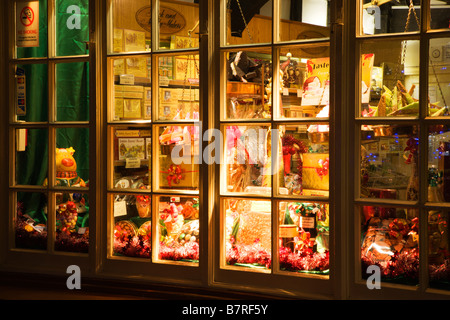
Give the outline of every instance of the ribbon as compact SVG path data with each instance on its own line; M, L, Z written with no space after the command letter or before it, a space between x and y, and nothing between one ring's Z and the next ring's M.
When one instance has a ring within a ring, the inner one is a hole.
M170 187L172 186L172 182L178 185L183 178L183 174L191 172L197 172L195 171L187 171L178 165L171 164L167 171L162 171L162 173L164 173L168 174L166 180L167 178L168 186Z
M406 159L405 163L410 164L412 161L414 156L416 156L418 152L418 138L413 138L415 137L408 139L407 143L407 147L404 150L405 154L408 150L410 152L408 156L407 157L404 155L405 160Z

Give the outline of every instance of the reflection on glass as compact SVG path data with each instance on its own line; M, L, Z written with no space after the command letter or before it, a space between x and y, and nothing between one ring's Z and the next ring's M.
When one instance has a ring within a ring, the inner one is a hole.
M435 125L433 126L429 126L428 141L428 193L427 200L430 202L450 202L450 148L450 129L448 125Z
M330 73L329 45L325 46L282 48L280 59L280 69L282 74L280 86L280 97L279 108L275 114L284 118L319 117L329 117L329 95Z
M174 49L199 48L199 11L198 4L191 1L179 1L177 2L161 0L159 4L159 21L160 25L159 29L160 49Z
M55 185L67 187L84 187L88 186L89 174L89 128L60 128L56 130L55 168Z
M226 45L237 45L257 43L270 43L272 40L272 0L257 0L253 1L239 0L229 0L226 7L227 33Z
M272 71L272 64L270 51L261 50L257 52L247 51L230 52L226 54L227 73L226 94L226 112L225 117L228 119L268 119L271 117Z
M450 39L446 38L430 39L429 58L429 69L428 92L428 115L432 117L435 116L449 116L448 103L446 102L450 100L450 92L449 88L450 78L450 61L447 57L447 52L450 52ZM450 9L450 5L446 7Z
M151 94L151 59L147 57L131 57L127 58L115 58L110 60L113 75L108 75L113 78L113 86L112 90L113 94L110 104L111 112L111 116L114 121L125 120L151 120Z
M279 167L280 167L279 176L280 174L278 194L285 195L329 196L329 126L325 124L304 124L300 125L284 125L279 127L280 143L280 147L279 156L282 156Z
M151 196L148 194L113 194L113 213L114 219L113 242L113 254L117 256L122 256L144 258L151 258Z
M16 92L15 100L15 113L17 121L36 122L44 122L48 120L48 66L44 64L26 64L22 65L17 65L15 69L15 82L14 84Z
M89 0L78 0L75 4L71 2L60 1L56 1L56 37L55 41L56 45L56 56L81 55L88 54L88 47L87 43L89 40Z
M329 272L329 204L321 203L281 202L279 203L279 250L280 268L287 271L313 273L318 274L325 274Z
M417 128L414 126L388 126L379 125L375 126L361 126L361 150L360 159L361 163L360 167L361 171L361 197L396 199L416 201L418 198L419 187L418 176L418 145Z
M225 260L227 265L231 265L255 269L271 269L271 201L236 199L225 199L224 204L225 216L224 214L225 223L222 227L225 235Z
M418 209L374 207L372 206L363 206L360 211L361 225L361 273L363 278L367 279L374 272L367 268L379 267L382 281L392 282L411 285L417 285L419 274L419 230Z
M179 196L162 196L158 198L157 207L159 216L158 233L159 244L158 257L159 260L169 260L198 263L199 259L199 238L200 234L199 223L199 202L197 197Z
M393 40L389 41L367 41L363 43L361 49L363 53L361 57L360 68L361 85L360 89L361 116L366 117L384 117L407 116L417 116L419 112L419 92L418 88L419 82L419 41L413 40L408 40L402 41Z
M43 185L46 180L48 169L48 129L15 129L15 162L15 182L19 185Z
M159 131L157 149L156 153L158 157L156 166L158 173L152 177L157 180L155 184L156 189L173 189L198 190L199 176L199 126L188 125L184 126L177 126L172 125L159 127Z
M132 127L113 128L113 146L114 158L113 187L121 189L138 189L143 188L150 189L151 163L151 130Z
M199 54L191 55L165 56L160 56L158 59L159 80L157 120L199 120Z
M449 248L449 237L448 226L450 221L448 211L443 211L433 210L428 212L428 253L429 271L430 287L448 290L450 289L450 272L449 267L450 263Z
M109 50L116 53L123 52L151 51L151 0L135 1L113 0L112 3L112 26L111 30L113 42Z
M56 65L56 105L57 121L89 121L89 62L76 62L74 63L64 63Z
M47 250L47 197L45 194L36 192L18 192L16 195L17 206L16 204L15 231L15 247L17 248Z
M301 1L287 0L280 0L280 24L279 41L285 41L320 38L329 37L329 2L325 0L305 0Z
M272 132L269 126L260 126L252 125L250 126L229 126L225 127L226 142L225 147L225 161L226 177L225 181L226 185L222 185L222 192L242 192L267 196L271 195L271 180L272 176L271 155L271 136Z
M25 58L35 58L48 56L48 25L47 21L48 17L47 1L15 1L15 35L16 55L18 59Z
M437 1L431 0L430 3L431 15L430 24L430 28L433 29L447 29L450 27L448 18L450 14L450 6L448 2L444 1Z
M87 194L77 193L60 193L56 195L56 227L55 250L58 251L84 253L88 253L89 245L89 203Z
M375 2L368 0L360 0L361 11L360 14L360 33L368 35L379 34L411 32L420 30L420 2L415 0L395 1L383 0Z

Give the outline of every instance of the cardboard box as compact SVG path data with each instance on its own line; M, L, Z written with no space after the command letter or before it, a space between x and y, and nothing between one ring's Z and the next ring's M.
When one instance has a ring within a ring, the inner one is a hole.
M145 51L145 32L143 32L132 30L125 29L123 32L124 50L125 52L140 51Z
M115 28L113 32L113 52L123 52L123 29L119 29Z
M123 117L127 119L140 118L142 117L141 103L141 99L130 99L124 98L124 113Z
M118 141L119 160L124 160L130 158L145 159L146 154L145 138L119 138Z

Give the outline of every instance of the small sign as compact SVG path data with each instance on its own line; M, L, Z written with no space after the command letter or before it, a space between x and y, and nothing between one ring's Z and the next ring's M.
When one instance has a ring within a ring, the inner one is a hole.
M120 77L119 81L121 85L134 85L135 79L134 80L134 75L130 74L122 74L124 75L120 75Z
M127 213L126 201L114 201L114 217L124 216L128 214Z
M185 28L186 24L186 20L184 16L179 12L172 8L160 6L159 12L160 32L162 34L175 34L179 32ZM145 31L151 32L152 18L151 10L151 6L144 6L138 10L135 16L136 21Z
M26 115L27 111L26 102L26 92L25 75L16 75L16 113L19 117L20 116Z
M141 164L140 159L138 158L126 158L126 163L125 168L140 168Z
M16 47L39 47L39 1L21 1L16 3Z

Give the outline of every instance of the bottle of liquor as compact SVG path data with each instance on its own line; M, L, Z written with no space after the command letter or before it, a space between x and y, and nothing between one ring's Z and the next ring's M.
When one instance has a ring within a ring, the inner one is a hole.
M316 245L315 243L315 239L317 235L317 224L316 217L317 213L320 209L313 204L303 204L303 205L300 211L300 219L299 223L301 231L309 233L309 242L314 251Z
M283 224L280 224L279 231L279 236L281 240L281 247L284 247L288 249L292 252L294 252L295 246L295 240L294 238L298 235L298 231L297 226L292 219L290 215L289 208L289 206L286 206L286 210L285 211L283 220Z

